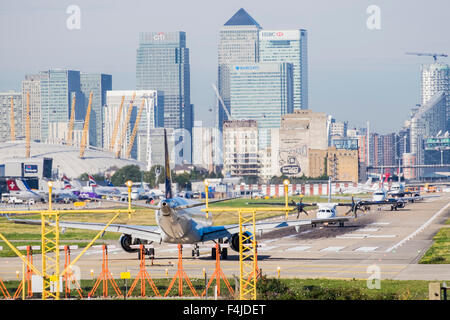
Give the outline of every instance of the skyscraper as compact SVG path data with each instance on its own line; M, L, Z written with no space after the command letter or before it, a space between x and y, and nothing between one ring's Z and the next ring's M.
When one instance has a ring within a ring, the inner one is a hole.
M161 91L164 96L164 127L169 128L183 128L191 132L193 123L193 107L190 101L190 73L189 50L186 46L186 32L178 31L180 32L144 32L140 33L139 46L137 53L136 73L138 90L154 90Z
M281 124L281 119L284 114L293 113L293 90L292 67L291 63L257 63L259 64L239 65L234 65L230 72L230 114L234 120L242 120L247 119L256 120L258 129L258 147L260 150L270 146L271 137L270 136L270 128L279 128Z
M61 69L54 69L40 72L41 98L41 138L44 142L49 139L49 130L51 123L66 123L69 121L70 117L72 98L72 94L76 94L76 118L84 117L85 110L80 88L80 72L78 71Z
M308 97L307 42L307 31L303 29L298 30L261 30L259 33L259 62L287 62L293 64L293 84L294 92L293 97L294 109L308 109Z
M25 80L22 81L22 122L24 135L26 131L25 124L26 126L27 110L27 93L29 93L30 127L30 139L33 140L41 141L41 74L31 74L25 76Z
M90 122L89 127L89 144L98 147L102 147L103 138L102 134L103 116L103 109L106 104L106 91L112 90L112 76L105 74L92 74L80 73L80 83L81 91L83 94L84 101L80 101L75 103L84 103L87 109L90 93L91 91L93 94L91 106Z
M218 50L218 91L222 98L227 109L230 110L230 76L232 65L249 64L253 64L258 62L259 56L259 47L258 43L260 26L242 7L226 22L220 31ZM225 111L219 106L218 115L218 121L219 129L222 130L222 122L227 119Z
M0 92L0 141L2 142L11 140L11 97L12 99L14 116L14 120L15 138L23 137L22 112L22 92L17 92L12 91L8 92Z
M446 130L450 130L450 66L446 64L438 63L435 63L427 65L422 65L421 76L421 94L422 106L424 106L437 94L443 92L446 96Z

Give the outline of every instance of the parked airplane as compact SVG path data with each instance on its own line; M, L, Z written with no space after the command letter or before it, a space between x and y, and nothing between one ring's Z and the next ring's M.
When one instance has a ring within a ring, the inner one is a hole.
M133 203L133 205L154 209L155 213L157 226L128 225L120 224L111 224L104 231L123 233L119 240L122 248L129 253L139 251L130 245L144 243L158 243L193 244L192 256L199 256L199 244L209 241L218 241L224 247L228 246L235 251L239 252L239 224L212 226L212 217L199 209L205 207L205 203L173 196L166 131L164 136L165 146L165 195L158 205L146 205ZM298 226L330 222L347 221L348 217L333 217L335 218L308 220L296 220L277 222L257 222L255 228L258 231L295 226L298 230ZM106 224L60 221L59 226L63 228L74 228L94 230L103 230ZM41 223L39 221L15 219L16 223ZM227 256L227 248L223 248L220 253L225 260ZM212 203L227 200L222 199L208 201ZM212 258L217 254L212 249Z
M91 175L88 175L88 186L82 188L82 193L91 194L92 194L96 195L92 198L102 198L103 196L110 197L116 197L120 198L121 197L121 193L126 192L127 192L127 188L126 187L104 186L99 186L95 180Z
M378 188L378 185L372 183L372 177L369 177L367 181L364 184L360 183L356 187L352 186L347 187L343 189L341 188L337 191L340 193L355 194L368 193L372 192Z
M36 192L30 189L26 182L24 180L18 179L8 179L7 181L7 185L9 192L10 197L14 197L21 200L29 203L33 203L38 201L45 202L45 200L43 196Z

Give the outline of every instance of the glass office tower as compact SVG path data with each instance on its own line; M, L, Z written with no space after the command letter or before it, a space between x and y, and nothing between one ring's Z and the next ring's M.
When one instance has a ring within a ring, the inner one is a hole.
M231 94L230 99L230 112L233 120L256 120L258 127L258 146L260 150L270 146L270 128L280 128L282 115L293 112L293 89L292 64L288 63L257 63L259 64L237 65L233 65L230 77L230 89Z
M190 101L190 75L189 50L186 46L186 32L144 32L140 33L139 46L137 53L136 73L137 81L136 85L138 90L157 90L163 96L164 114L164 127L178 129L180 128L185 129L192 135L193 118L193 106ZM192 140L186 141L188 147L182 150L180 156L190 162L191 158L190 145Z
M230 75L233 65L246 64L253 64L258 62L258 43L259 31L261 27L245 10L241 8L228 20L220 30L218 50L218 90L228 111L230 110ZM227 119L226 113L220 105L218 111L217 118L219 130L222 130L223 121Z
M84 101L83 103L80 87L80 72L78 71L61 69L55 69L51 70L40 72L41 100L41 138L43 142L47 141L49 137L49 129L51 123L66 123L69 121L70 117L72 94L76 94L76 119L79 120L84 119Z
M106 104L106 91L112 90L112 76L105 74L90 74L80 73L80 84L83 95L85 108L88 107L90 92L93 92L93 96L92 100L91 109L89 129L89 144L98 147L103 147L102 143L103 141L103 133L102 126L104 121L103 118L103 109ZM82 103L80 101L75 103Z
M307 47L307 30L299 29L301 30L261 30L259 33L259 62L287 62L292 64L293 68L293 85L294 91L293 96L294 102L294 109L308 109L308 92Z

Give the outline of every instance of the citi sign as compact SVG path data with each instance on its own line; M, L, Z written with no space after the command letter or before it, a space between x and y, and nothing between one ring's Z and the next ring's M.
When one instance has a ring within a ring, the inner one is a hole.
M159 32L159 33L153 36L153 40L157 41L160 40L165 40L165 34L163 32Z

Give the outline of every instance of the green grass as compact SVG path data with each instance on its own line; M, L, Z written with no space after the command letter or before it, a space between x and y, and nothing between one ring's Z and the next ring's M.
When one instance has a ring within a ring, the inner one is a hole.
M342 300L346 299L357 300L424 300L428 298L428 287L429 281L422 281L408 280L404 281L396 280L381 280L381 289L368 289L366 281L362 280L297 279L283 279L279 280L272 278L263 277L258 283L257 290L257 299L309 300ZM170 282L171 278L153 279L156 286L160 294L164 296ZM204 279L192 278L191 281L197 293L201 295L205 287L205 283ZM81 285L85 299L95 283L95 279L90 280L82 280ZM12 296L19 284L19 281L6 281L5 285ZM222 299L232 299L234 298L228 291L224 282L221 280L221 293ZM178 282L176 282L169 294L169 298L178 296ZM183 289L183 295L186 297L193 297L192 293L185 282ZM125 280L120 279L116 279L116 282L123 294L125 291ZM155 295L148 283L146 286L146 293L147 297L154 297ZM140 287L138 283L131 298L136 299L140 294ZM96 298L102 298L102 286L100 285L93 297ZM109 285L108 292L108 296L118 298L113 288ZM208 297L214 297L213 289L215 281L208 290ZM80 298L74 289L71 293L71 298ZM132 274L132 279L127 280L127 288L129 289L134 279ZM234 279L228 279L233 290L235 289ZM35 294L33 298L40 298L40 294ZM63 292L60 297L64 298Z
M324 279L263 279L258 285L259 298L264 299L312 300L421 300L428 299L428 287L429 281L407 280L381 280L380 285L380 289L368 289L366 280L346 280Z
M3 241L0 241L0 246L4 247L2 248L4 249L0 251L0 257L15 257L16 255L12 249ZM16 241L12 242L13 247L28 246L28 245L35 246L39 246L42 244L39 242L31 243L29 242ZM68 242L64 241L59 244L62 245L78 245L79 248L83 248L87 246L90 242ZM93 244L96 245L100 245L105 244L105 243L98 240ZM33 254L40 254L42 250L33 250ZM22 253L20 254L26 255L26 250L20 250L18 251Z
M434 242L432 246L428 250L418 263L425 264L450 264L450 228L444 226L433 238Z

